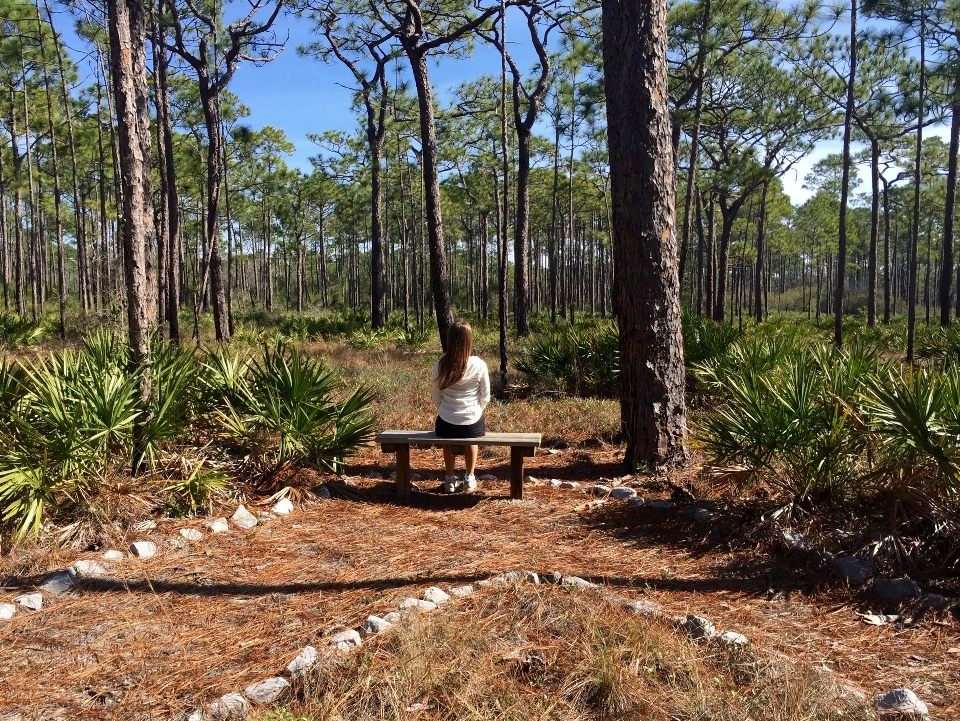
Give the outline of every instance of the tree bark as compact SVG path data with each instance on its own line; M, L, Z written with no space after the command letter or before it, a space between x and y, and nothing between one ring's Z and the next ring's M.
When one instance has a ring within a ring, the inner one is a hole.
M926 35L925 28L926 16L921 7L920 15L919 50L918 117L914 164L914 195L912 224L908 255L908 259L907 338L906 361L911 364L914 359L917 283L917 254L920 231L922 143L925 94L925 45Z
M146 459L148 438L146 433L151 417L150 337L156 321L156 308L154 295L153 230L150 184L150 118L148 106L145 41L147 33L143 0L108 0L108 20L110 36L111 72L116 108L123 204L122 234L130 346L130 372L137 374L140 410L134 425L132 470L135 475L142 470Z
M879 140L871 138L871 216L870 243L867 268L868 280L867 321L868 327L874 327L876 322L877 257L879 238L879 227L880 199L879 195L880 175L879 167L880 153Z
M946 192L941 255L942 267L939 292L940 300L941 326L948 327L951 323L951 288L953 277L953 266L954 222L958 159L958 144L960 144L960 69L954 76L954 91L946 182Z
M683 284L693 211L693 187L696 182L703 100L703 85L707 47L705 39L710 24L711 6L711 0L704 0L700 31L698 41L698 48L696 64L696 88L695 97L694 120L691 136L691 144L684 203L684 216L683 235L681 243L679 273L681 289Z
M15 102L16 98L12 86L10 92L10 128L13 171L14 197L13 201L14 223L14 282L15 288L14 293L16 312L22 316L26 313L25 296L25 276L23 226L23 204L21 188L22 178L22 160L17 139Z
M755 319L758 324L763 322L764 314L763 291L763 266L765 257L766 213L767 194L769 182L764 182L762 187L759 213L757 227L757 238L756 242L757 252L754 281L754 303Z
M57 151L57 146L53 112L52 89L46 61L43 37L43 26L38 2L36 6L36 16L39 38L39 43L43 72L48 119L48 130L50 138L52 168L54 183L54 199L57 251L58 310L59 314L60 336L62 340L66 340L66 288L62 215L61 204L61 182Z
M410 62L418 97L426 223L429 246L431 288L441 344L445 350L448 330L452 325L453 319L447 273L447 265L441 207L435 116L426 55L411 44L407 37L400 36Z
M682 465L687 462L684 370L675 213L674 167L669 121L666 4L661 1L602 0L603 43L614 231L615 296L620 335L621 403L622 434L627 445L625 460L628 469Z
M839 216L837 268L837 274L834 291L835 295L834 343L838 348L842 346L843 330L842 326L847 254L847 218L849 191L849 181L851 160L850 149L857 63L857 0L850 0L850 31L849 70L845 108L842 159L843 157Z

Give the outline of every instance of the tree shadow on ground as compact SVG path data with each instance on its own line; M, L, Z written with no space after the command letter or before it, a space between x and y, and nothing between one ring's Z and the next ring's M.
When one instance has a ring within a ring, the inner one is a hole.
M609 585L649 585L663 590L710 591L733 590L768 596L783 593L810 592L820 585L819 571L811 563L812 559L802 554L777 554L753 534L754 527L745 516L717 507L711 519L699 523L683 520L680 515L681 504L672 509L656 509L616 502L608 502L580 515L582 523L626 546L663 548L665 564L669 564L672 552L677 552L683 558L695 561L699 578L613 579L604 577L603 582Z

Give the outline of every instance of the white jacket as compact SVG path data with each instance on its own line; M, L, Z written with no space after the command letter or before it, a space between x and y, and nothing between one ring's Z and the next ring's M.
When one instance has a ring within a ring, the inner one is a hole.
M439 417L449 423L456 425L469 425L475 423L482 417L484 408L490 401L490 386L488 369L484 361L476 356L470 356L463 377L455 383L442 390L438 386L439 361L433 366L431 386L431 399L438 408Z

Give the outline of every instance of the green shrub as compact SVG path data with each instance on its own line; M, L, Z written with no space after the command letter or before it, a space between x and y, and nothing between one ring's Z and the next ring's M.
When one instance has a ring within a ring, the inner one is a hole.
M562 327L551 332L534 336L519 355L514 365L518 371L525 374L533 385L564 391L570 395L612 397L618 392L620 363L619 354L619 337L616 324L612 321L602 321L590 326Z
M175 507L182 508L194 512L201 508L213 495L223 492L229 483L229 477L219 469L205 467L205 462L201 459L186 476L170 479L164 490L171 496L172 503Z
M35 321L14 312L0 312L0 348L13 349L37 345L47 338L53 331L55 327L55 322L51 317L42 316Z
M741 334L734 326L714 321L705 317L684 313L682 320L685 364L689 367L714 359L722 357Z
M726 361L705 364L698 369L702 382L717 395L717 407L703 417L697 438L716 463L742 467L741 480L750 481L762 479L798 502L813 498L837 503L847 497L857 476L865 438L858 432L859 422L852 404L876 366L871 354L831 350L825 347L807 349L776 337L746 339L731 346Z
M38 359L24 367L21 387L24 392L11 408L0 428L0 503L4 521L14 522L18 536L38 530L47 506L77 505L86 493L94 490L105 476L112 457L129 453L130 430L137 412L133 398L133 381L115 366L98 366L82 353L67 353Z
M336 399L337 386L334 372L320 361L303 356L296 348L278 345L264 348L261 358L252 363L239 390L237 401L217 413L223 433L235 441L247 452L261 460L269 467L276 468L284 464L309 462L334 471L341 469L345 458L370 437L375 422L367 410L374 397L368 390L358 388L340 403Z

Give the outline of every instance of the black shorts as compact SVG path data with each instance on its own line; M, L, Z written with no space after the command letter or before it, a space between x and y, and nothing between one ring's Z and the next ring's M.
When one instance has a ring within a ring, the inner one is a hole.
M485 419L482 417L474 423L466 425L457 425L449 423L438 416L435 423L435 432L438 437L445 438L454 438L458 439L467 438L478 438L485 435Z

